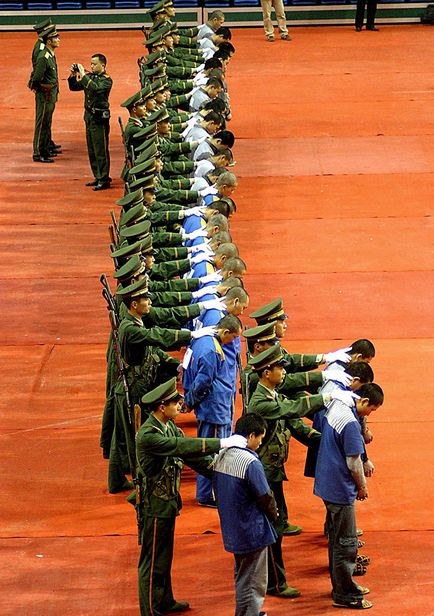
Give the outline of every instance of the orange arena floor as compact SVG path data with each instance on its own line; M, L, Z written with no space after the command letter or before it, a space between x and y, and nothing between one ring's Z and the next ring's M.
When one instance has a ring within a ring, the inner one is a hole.
M369 421L375 438L368 451L376 467L368 502L358 504L358 525L364 529L365 549L373 560L367 576L358 579L371 588L372 613L383 616L434 615L434 526L432 385L433 343L432 205L434 190L434 63L431 28L418 26L382 27L380 32L356 34L351 27L295 28L292 43L265 43L261 29L233 30L237 52L229 68L229 82L239 187L235 195L238 211L231 223L231 231L249 268L245 281L253 309L281 295L290 318L285 347L295 352L326 352L364 336L373 340L378 351L372 366L386 397L384 407ZM106 494L106 464L99 451L99 430L105 390L105 354L109 325L99 283L100 272L113 273L108 251L109 212L123 192L119 177L123 156L117 119L120 102L138 89L137 57L143 53L141 32L62 32L57 58L61 85L52 131L65 152L51 166L32 163L33 95L27 88L33 33L2 33L1 146L0 279L3 314L0 323L2 394L0 401L1 474L0 503L0 613L4 616L129 616L138 613L136 570L138 553L134 512L121 495ZM193 473L186 471L182 489L184 507L177 524L173 578L177 598L190 600L192 616L230 616L235 608L231 556L223 551L216 512L195 506ZM290 601L267 597L264 606L270 616L332 614L326 544L322 533L323 505L312 493L312 481L303 477L304 448L295 441L291 447L286 490L291 522L303 525L303 535L283 540L288 582L300 587L303 597ZM113 188L98 194L83 186L90 179L82 118L82 94L68 92L66 80L72 62L88 64L92 52L108 55L108 73L113 77L111 143ZM179 421L189 434L194 434L194 417L184 416Z

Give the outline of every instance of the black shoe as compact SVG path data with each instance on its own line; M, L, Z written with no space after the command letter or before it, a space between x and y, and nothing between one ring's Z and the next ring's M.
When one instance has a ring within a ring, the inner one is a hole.
M56 144L53 142L51 142L49 147L51 148L49 149L61 149L62 146L60 144Z
M198 505L202 506L203 507L213 508L217 508L217 505L215 500L209 500L207 501L198 501Z
M96 185L95 185L93 189L94 191L98 191L108 189L111 187L111 183L108 181L100 182L99 180Z
M85 186L90 187L99 185L98 184L98 180L94 180L94 181L89 182L85 184Z
M188 602L186 601L175 601L175 602L172 607L169 608L164 610L163 611L164 614L168 614L178 612L182 612L188 610L190 606Z
M53 159L48 157L49 156L34 156L33 159L34 162L49 163L53 163L54 161Z
M366 26L366 30L369 31L379 31L379 28L378 28L374 26Z
M355 30L358 32L362 31L362 27L361 26L357 26L356 25Z
M50 149L48 153L49 157L55 157L61 152L59 152L56 150L52 150Z

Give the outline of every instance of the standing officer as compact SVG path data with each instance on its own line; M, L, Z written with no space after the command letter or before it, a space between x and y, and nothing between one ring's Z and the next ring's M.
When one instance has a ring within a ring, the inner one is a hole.
M218 453L219 449L233 446L245 447L246 439L238 434L227 438L184 438L184 434L175 424L174 420L180 411L182 398L176 389L176 379L173 378L144 395L141 402L152 412L137 433L136 444L138 472L142 479L143 491L143 526L141 532L141 552L138 567L140 616L161 616L166 613L187 611L190 605L185 601L176 601L173 595L171 580L171 568L173 556L175 521L182 505L179 489L182 469L184 462L194 470L211 478L212 474L212 454Z
M103 190L110 188L111 179L109 175L110 166L109 143L110 120L109 97L113 81L105 71L107 60L103 54L98 53L93 55L91 59L91 73L87 74L82 64L74 64L71 68L71 75L67 78L70 90L75 91L84 90L85 97L84 102L85 111L84 116L88 152L90 164L94 177L93 181L86 184L86 186L92 186L95 191Z
M53 25L48 27L43 31L42 40L45 46L39 54L36 60L28 85L35 93L36 108L35 127L33 145L33 159L36 162L51 163L55 161L49 156L55 151L50 147L52 118L58 95L58 80L57 65L54 50L60 45L59 36L56 30L56 26Z

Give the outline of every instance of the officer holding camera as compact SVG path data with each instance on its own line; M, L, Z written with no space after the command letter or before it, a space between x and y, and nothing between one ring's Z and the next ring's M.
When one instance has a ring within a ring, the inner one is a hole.
M91 73L86 72L83 66L77 63L72 65L70 75L68 79L68 84L71 91L84 90L84 119L86 127L86 138L90 165L95 179L85 185L92 186L95 191L110 188L111 179L109 175L110 166L109 143L110 118L109 101L109 96L112 86L112 80L105 70L107 61L105 55L97 53L91 57Z

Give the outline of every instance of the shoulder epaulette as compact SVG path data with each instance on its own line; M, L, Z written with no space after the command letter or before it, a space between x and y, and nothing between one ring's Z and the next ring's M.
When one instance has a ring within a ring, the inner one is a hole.
M46 53L45 51L44 57L47 59L49 59L51 54L47 51Z

